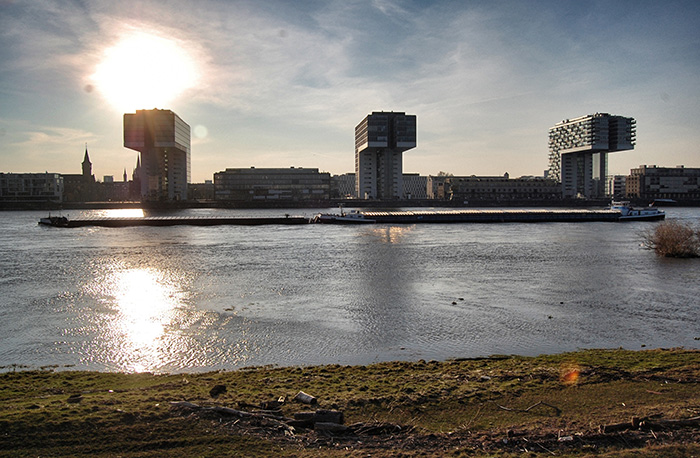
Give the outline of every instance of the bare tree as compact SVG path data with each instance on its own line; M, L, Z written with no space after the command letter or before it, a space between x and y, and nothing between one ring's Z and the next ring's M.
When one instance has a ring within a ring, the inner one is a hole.
M646 248L654 250L657 255L667 257L696 257L700 256L700 231L693 228L690 224L677 221L666 221L657 225L652 229L646 231L642 234L643 244Z

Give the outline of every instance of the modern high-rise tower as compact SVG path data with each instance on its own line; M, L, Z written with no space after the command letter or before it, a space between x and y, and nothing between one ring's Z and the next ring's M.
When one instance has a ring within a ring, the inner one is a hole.
M402 152L412 148L416 147L416 115L407 115L403 112L372 112L355 127L355 154L356 194L359 199L398 199L403 198L402 163Z
M575 197L594 198L603 197L605 193L604 185L607 174L607 153L633 149L635 144L636 122L633 118L603 113L594 114L561 121L549 130L549 177L560 182L562 186L562 197L567 198Z
M187 184L191 181L190 176L190 126L171 110L154 110L137 110L135 114L124 114L124 146L137 151L141 152L140 168L141 194L142 199L149 201L187 200Z

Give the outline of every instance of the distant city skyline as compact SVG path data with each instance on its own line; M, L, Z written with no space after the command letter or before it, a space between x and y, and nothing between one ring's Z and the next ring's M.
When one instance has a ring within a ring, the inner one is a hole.
M598 112L621 113L637 119L636 149L609 156L609 174L624 174L641 165L700 167L700 52L700 5L692 1L629 1L453 2L372 0L360 1L238 1L166 2L128 0L116 3L103 0L75 3L54 0L0 1L0 172L31 172L78 173L87 142L95 177L131 175L138 154L122 145L122 116L135 110L159 108L175 111L192 129L191 162L193 183L212 179L214 173L234 167L306 167L337 174L354 172L354 126L371 111L400 111L418 115L417 147L403 154L403 172L436 176L440 170L458 175L541 175L548 166L548 129L561 120Z

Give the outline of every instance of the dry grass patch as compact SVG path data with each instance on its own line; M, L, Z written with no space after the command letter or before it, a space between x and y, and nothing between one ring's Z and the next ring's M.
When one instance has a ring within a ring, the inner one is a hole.
M662 419L688 418L700 415L700 352L687 350L624 351L592 350L533 358L514 356L434 362L392 362L363 366L339 366L268 368L199 374L162 375L35 371L0 373L0 456L130 456L139 457L164 456L357 457L520 456L526 451L537 456L580 456L633 456L671 456L678 452L699 453L700 427L673 431L629 431L601 435L598 426L629 421L632 417ZM372 435L354 432L335 434L300 428L292 436L272 424L219 415L206 407L257 410L253 406L286 397L279 414L285 418L315 408L341 410L347 424L395 425L401 427ZM318 397L319 405L313 407L288 401L300 390ZM184 400L203 407L200 411L174 410L170 403ZM215 398L208 393L214 385L226 385L226 391ZM573 438L561 443L560 436Z

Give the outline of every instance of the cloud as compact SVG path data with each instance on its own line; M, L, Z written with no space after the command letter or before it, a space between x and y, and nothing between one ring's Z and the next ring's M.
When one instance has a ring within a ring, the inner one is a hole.
M17 172L44 170L63 172L74 164L66 164L67 151L76 158L75 164L80 163L83 145L96 143L99 139L94 133L87 130L50 126L39 126L26 122L21 122L5 119L0 122L1 128L4 133L2 137L3 145L3 170ZM35 164L28 170L24 164Z
M317 151L318 167L340 171L352 166L353 128L367 113L377 110L406 111L418 115L418 155L453 159L441 169L468 168L478 174L478 167L505 168L488 160L510 150L509 172L517 176L516 161L524 173L539 172L546 164L546 130L560 119L604 110L654 121L643 125L647 144L660 145L665 132L692 133L688 123L700 116L696 80L700 64L700 36L695 32L700 8L692 2L673 1L668 5L597 2L432 2L385 0L273 1L144 1L140 0L75 2L34 0L4 5L0 21L0 57L4 61L0 83L0 117L15 116L41 126L53 125L102 138L118 138L120 126L80 124L87 116L65 116L66 111L80 113L86 75L92 74L105 49L130 30L141 30L171 38L196 59L203 79L170 107L193 125L206 125L209 135L196 141L197 152L211 161L196 167L218 169L231 165L229 155L271 161ZM30 148L33 140L43 145L56 133L23 138L21 148ZM65 106L47 107L47 100L65 102ZM41 133L44 126L28 130ZM99 109L91 97L89 106Z
M59 127L40 127L36 130L30 130L20 133L22 140L15 142L11 145L19 148L28 147L41 151L43 155L48 151L54 151L58 148L63 148L67 145L71 145L76 143L86 143L92 140L95 140L95 136L91 132L82 130Z

